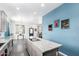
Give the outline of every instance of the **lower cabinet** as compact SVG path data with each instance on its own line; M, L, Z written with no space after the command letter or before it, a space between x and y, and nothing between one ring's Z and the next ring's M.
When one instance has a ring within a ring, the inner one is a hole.
M8 50L6 49L0 52L0 56L7 56Z
M32 51L31 43L29 42L27 42L27 50L29 54L30 56L31 54L31 49Z
M27 50L30 56L42 56L42 52L35 46L29 41L27 43Z
M4 47L0 52L0 56L10 56L13 48L13 40L10 40Z
M56 51L57 53L58 49L53 49L55 50L50 50L43 53L43 56L56 56L57 55Z
M5 56L5 52L3 50L0 54L0 56Z
M5 56L9 55L8 54L8 49L5 49Z
M11 54L13 47L13 41L12 39L9 43L8 48L8 55L12 55Z

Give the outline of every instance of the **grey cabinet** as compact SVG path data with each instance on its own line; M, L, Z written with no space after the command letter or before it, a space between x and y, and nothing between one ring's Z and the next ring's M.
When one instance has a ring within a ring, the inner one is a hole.
M42 52L40 52L39 48L34 45L33 42L27 39L27 50L30 56L42 56Z
M0 47L0 56L10 56L12 54L13 46L13 39L10 39L4 43L4 46Z
M0 32L2 32L6 30L6 26L7 16L4 11L1 11L0 9Z

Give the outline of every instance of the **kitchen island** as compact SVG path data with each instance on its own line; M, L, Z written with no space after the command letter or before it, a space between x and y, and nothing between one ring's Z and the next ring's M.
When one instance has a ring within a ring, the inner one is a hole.
M63 46L61 44L53 42L43 39L40 39L36 40L38 39L34 40L36 39L30 39L32 40L28 39L27 42L27 48L29 55L34 56L57 56L58 52L57 54L59 47Z

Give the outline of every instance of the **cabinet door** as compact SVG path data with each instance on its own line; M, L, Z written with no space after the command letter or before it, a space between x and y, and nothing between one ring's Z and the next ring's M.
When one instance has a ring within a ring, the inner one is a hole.
M5 56L5 54L3 50L0 54L0 56Z
M2 26L1 23L2 25L1 20L2 22L1 15L1 10L0 12L0 32L2 32Z
M42 53L39 48L33 45L32 46L32 56L42 56Z
M6 27L6 23L7 17L4 11L0 11L0 32L1 32L5 31Z
M7 21L6 15L4 11L2 11L1 15L2 13L2 31L5 31L6 27L6 19Z

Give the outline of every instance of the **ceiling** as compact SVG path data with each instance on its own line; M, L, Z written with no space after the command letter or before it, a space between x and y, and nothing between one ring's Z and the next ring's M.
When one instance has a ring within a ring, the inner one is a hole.
M33 18L34 20L39 18L40 20L42 16L54 9L61 5L63 3L48 3L42 4L43 6L42 5L41 7L41 3L0 3L0 10L4 10L10 19L11 18L13 20L18 21L22 21L22 19L27 22L29 22L32 21L33 23ZM27 21L27 20L28 20L29 21Z

